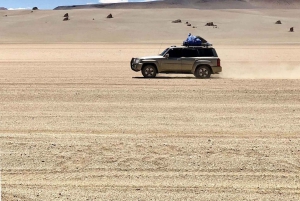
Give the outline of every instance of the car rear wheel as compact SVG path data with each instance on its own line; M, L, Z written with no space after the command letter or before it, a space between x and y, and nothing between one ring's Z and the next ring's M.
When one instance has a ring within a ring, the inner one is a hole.
M211 74L211 71L209 67L205 66L201 66L197 68L195 72L195 77L202 79L205 79L210 78Z
M155 67L156 66L151 65L147 65L143 67L142 72L142 73L145 78L152 78L156 77L157 71Z

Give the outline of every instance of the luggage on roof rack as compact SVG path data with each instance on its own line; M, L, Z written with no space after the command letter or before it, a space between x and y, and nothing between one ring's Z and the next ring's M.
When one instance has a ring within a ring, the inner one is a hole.
M208 41L203 38L199 36L194 36L190 34L192 33L189 33L188 38L184 41L183 42L183 46L194 46L196 47L201 46L205 47L212 46L212 44L208 43Z

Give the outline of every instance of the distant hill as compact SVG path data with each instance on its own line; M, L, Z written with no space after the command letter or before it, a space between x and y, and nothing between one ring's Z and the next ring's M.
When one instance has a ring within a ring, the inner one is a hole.
M65 6L59 6L54 9L55 10L83 9L109 8L112 9L136 9L159 8L184 8L207 9L240 9L263 8L300 8L300 0L280 0L282 1L276 0L163 0L165 1L145 2L132 2L122 3L100 4L77 5Z
M8 9L4 7L0 7L0 10L8 10Z

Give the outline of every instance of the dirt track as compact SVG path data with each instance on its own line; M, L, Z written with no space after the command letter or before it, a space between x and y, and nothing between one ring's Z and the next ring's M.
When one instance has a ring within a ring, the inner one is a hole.
M225 72L208 80L199 80L190 75L162 75L157 79L141 79L141 74L130 71L129 62L131 57L158 53L159 45L125 45L96 44L20 45L16 44L0 46L0 111L2 200L172 200L299 200L300 194L300 88L300 79L254 79L258 78L297 78L299 58L294 53L299 51L299 45L288 48L284 46L268 47L219 47L218 52L221 58ZM247 72L252 75L238 80L238 74L226 69L239 69L239 73ZM235 62L232 51L238 52L245 57ZM257 71L250 72L248 66L264 66ZM277 71L266 75L267 68L273 68ZM278 58L280 52L285 53Z

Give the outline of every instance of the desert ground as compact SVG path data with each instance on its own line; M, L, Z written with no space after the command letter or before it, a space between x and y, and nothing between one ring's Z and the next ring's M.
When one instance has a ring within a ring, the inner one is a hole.
M72 20L63 23L62 16L66 11L1 11L0 24L0 127L2 200L170 200L300 200L300 64L299 9L267 9L203 10L174 8L154 10L126 9L73 10L68 11ZM141 73L132 72L129 65L130 58L157 54L170 45L180 45L189 32L202 36L213 43L222 61L223 72L206 80L195 79L192 75L160 75L155 79L143 79ZM183 24L172 24L171 21L179 18L198 27L194 29ZM219 28L205 27L204 23L214 21ZM295 27L296 33L287 32L291 26ZM280 19L284 24L275 26L275 21ZM104 18L110 13L114 15L113 19Z

